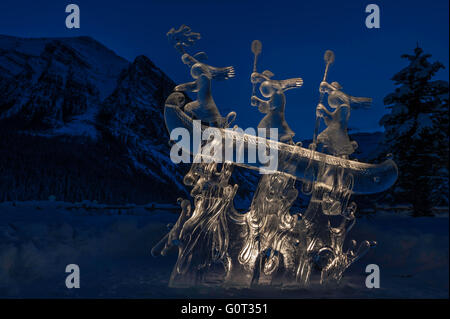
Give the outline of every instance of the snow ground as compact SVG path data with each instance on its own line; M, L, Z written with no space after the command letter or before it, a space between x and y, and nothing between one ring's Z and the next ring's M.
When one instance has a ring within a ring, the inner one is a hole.
M365 240L376 240L378 245L348 269L340 286L327 288L319 287L291 290L265 289L172 289L167 287L171 271L176 259L176 251L165 257L154 258L150 254L151 247L166 233L167 224L175 222L177 215L171 205L161 206L154 204L154 210L132 205L107 209L101 205L86 203L75 204L49 201L34 202L0 203L0 297L14 298L19 297L46 297L129 298L329 298L448 298L449 222L447 214L432 218L413 218L405 215L382 212L366 217L359 218L348 239ZM66 289L65 284L65 266L72 263L80 265L81 289ZM365 266L374 263L380 267L381 279L381 289L369 289L365 287Z

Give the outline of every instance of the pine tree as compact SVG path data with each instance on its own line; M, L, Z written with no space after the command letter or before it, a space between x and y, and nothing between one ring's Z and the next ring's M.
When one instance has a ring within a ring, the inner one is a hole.
M432 206L448 206L448 191L449 177L448 173L449 147L448 125L449 121L449 89L447 81L433 80L434 74L445 67L439 62L429 62L430 54L425 54L421 48L417 45L413 55L406 54L401 56L409 61L409 65L394 75L392 79L397 87L394 92L385 97L384 103L391 112L381 118L380 123L385 129L385 137L384 144L386 153L392 153L395 161L399 168L399 178L393 190L393 198L398 202L412 204L415 216L423 216L432 215Z

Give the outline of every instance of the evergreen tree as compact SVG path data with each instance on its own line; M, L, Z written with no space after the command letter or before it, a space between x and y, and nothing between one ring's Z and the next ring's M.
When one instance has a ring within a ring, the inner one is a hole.
M412 204L415 216L423 216L432 215L432 206L448 206L448 191L449 177L448 173L449 145L448 125L449 119L449 89L447 81L437 80L432 80L435 74L444 67L440 62L429 62L430 54L425 54L421 48L417 45L413 55L406 54L401 56L409 61L409 65L394 75L392 79L397 87L394 92L385 97L384 103L391 112L381 118L380 123L385 129L385 136L384 145L386 153L392 153L399 170L399 178L393 190L393 199L398 202Z

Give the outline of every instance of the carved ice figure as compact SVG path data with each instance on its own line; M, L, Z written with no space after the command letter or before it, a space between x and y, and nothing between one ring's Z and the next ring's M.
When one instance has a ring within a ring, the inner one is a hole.
M357 143L354 141L350 141L347 131L351 108L356 108L362 106L370 106L372 99L370 98L363 98L351 96L341 91L342 87L338 82L333 82L330 84L324 81L320 85L320 92L323 94L328 94L328 105L335 110L330 112L321 102L317 107L316 111L318 116L323 118L327 128L317 136L317 142L323 145L330 154L342 157L346 157L353 153L357 147Z
M182 84L175 87L175 91L188 91L197 93L197 99L185 105L184 109L188 114L192 114L195 118L214 126L222 127L226 124L226 120L221 115L215 103L212 95L211 86L212 80L226 80L235 76L234 68L231 66L220 68L211 66L200 61L206 59L206 55L204 52L200 52L192 56L186 53L183 54L182 59L183 63L190 67L190 73L194 81Z
M197 93L197 99L185 105L185 111L196 118L213 126L225 127L226 121L221 115L213 99L211 89L211 80L225 80L235 76L234 68L231 66L219 68L211 66L205 63L207 56L205 52L199 52L193 55L188 54L185 49L193 45L195 41L201 38L200 33L192 32L191 28L183 24L177 29L171 28L167 34L168 39L182 55L181 60L185 64L190 68L190 73L194 81L182 84L175 87L174 91L187 91ZM228 113L228 118L232 115Z
M285 108L286 100L284 92L289 89L301 87L304 84L302 78L295 78L284 80L272 80L271 77L275 75L267 70L262 73L253 72L251 76L251 82L254 84L261 83L259 88L260 92L265 98L269 98L269 100L263 100L254 95L251 97L251 104L258 107L258 110L262 113L267 114L261 121L258 126L258 128L270 129L271 128L277 128L278 130L279 141L293 144L292 138L295 134L291 129L285 119Z

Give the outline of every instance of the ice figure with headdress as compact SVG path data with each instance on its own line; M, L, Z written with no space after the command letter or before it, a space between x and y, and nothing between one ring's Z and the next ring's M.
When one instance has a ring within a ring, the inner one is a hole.
M212 96L211 85L212 80L225 80L234 77L234 69L232 66L220 68L211 66L201 61L206 60L206 55L203 51L192 56L187 53L183 54L182 59L183 63L190 67L190 73L194 81L182 84L175 87L175 91L188 91L197 93L197 99L185 105L185 113L192 114L195 119L198 119L213 126L223 127L228 124L225 118L223 118L218 109Z
M200 38L200 34L191 32L189 27L183 25L177 30L172 28L168 33L169 40L175 43L175 48L182 53L181 61L190 68L190 74L194 81L178 85L175 87L174 91L183 91L196 93L197 99L185 105L184 109L186 113L193 115L193 118L198 119L212 126L225 127L228 123L221 114L212 96L212 80L225 80L235 77L235 72L233 66L223 67L215 67L204 63L208 59L206 52L199 52L193 55L188 54L183 47L193 45L194 41Z
M267 70L261 73L253 72L251 76L251 82L254 84L260 83L259 89L262 96L270 100L264 100L253 95L251 99L251 104L258 107L258 110L262 113L266 114L258 125L258 128L266 129L275 128L278 130L278 140L282 142L291 144L293 143L292 139L295 134L289 126L285 118L285 108L286 102L285 91L290 89L302 87L303 83L303 78L295 78L284 80L275 80L271 79L274 75L271 71Z
M357 148L357 144L355 141L351 141L347 132L351 109L365 107L369 107L372 101L372 98L354 97L342 92L342 86L336 81L330 84L324 81L320 85L320 92L323 93L328 94L328 104L335 111L330 111L320 102L316 110L317 116L322 117L327 127L327 128L318 135L317 139L317 143L322 144L327 152L335 156L347 157L353 153Z

